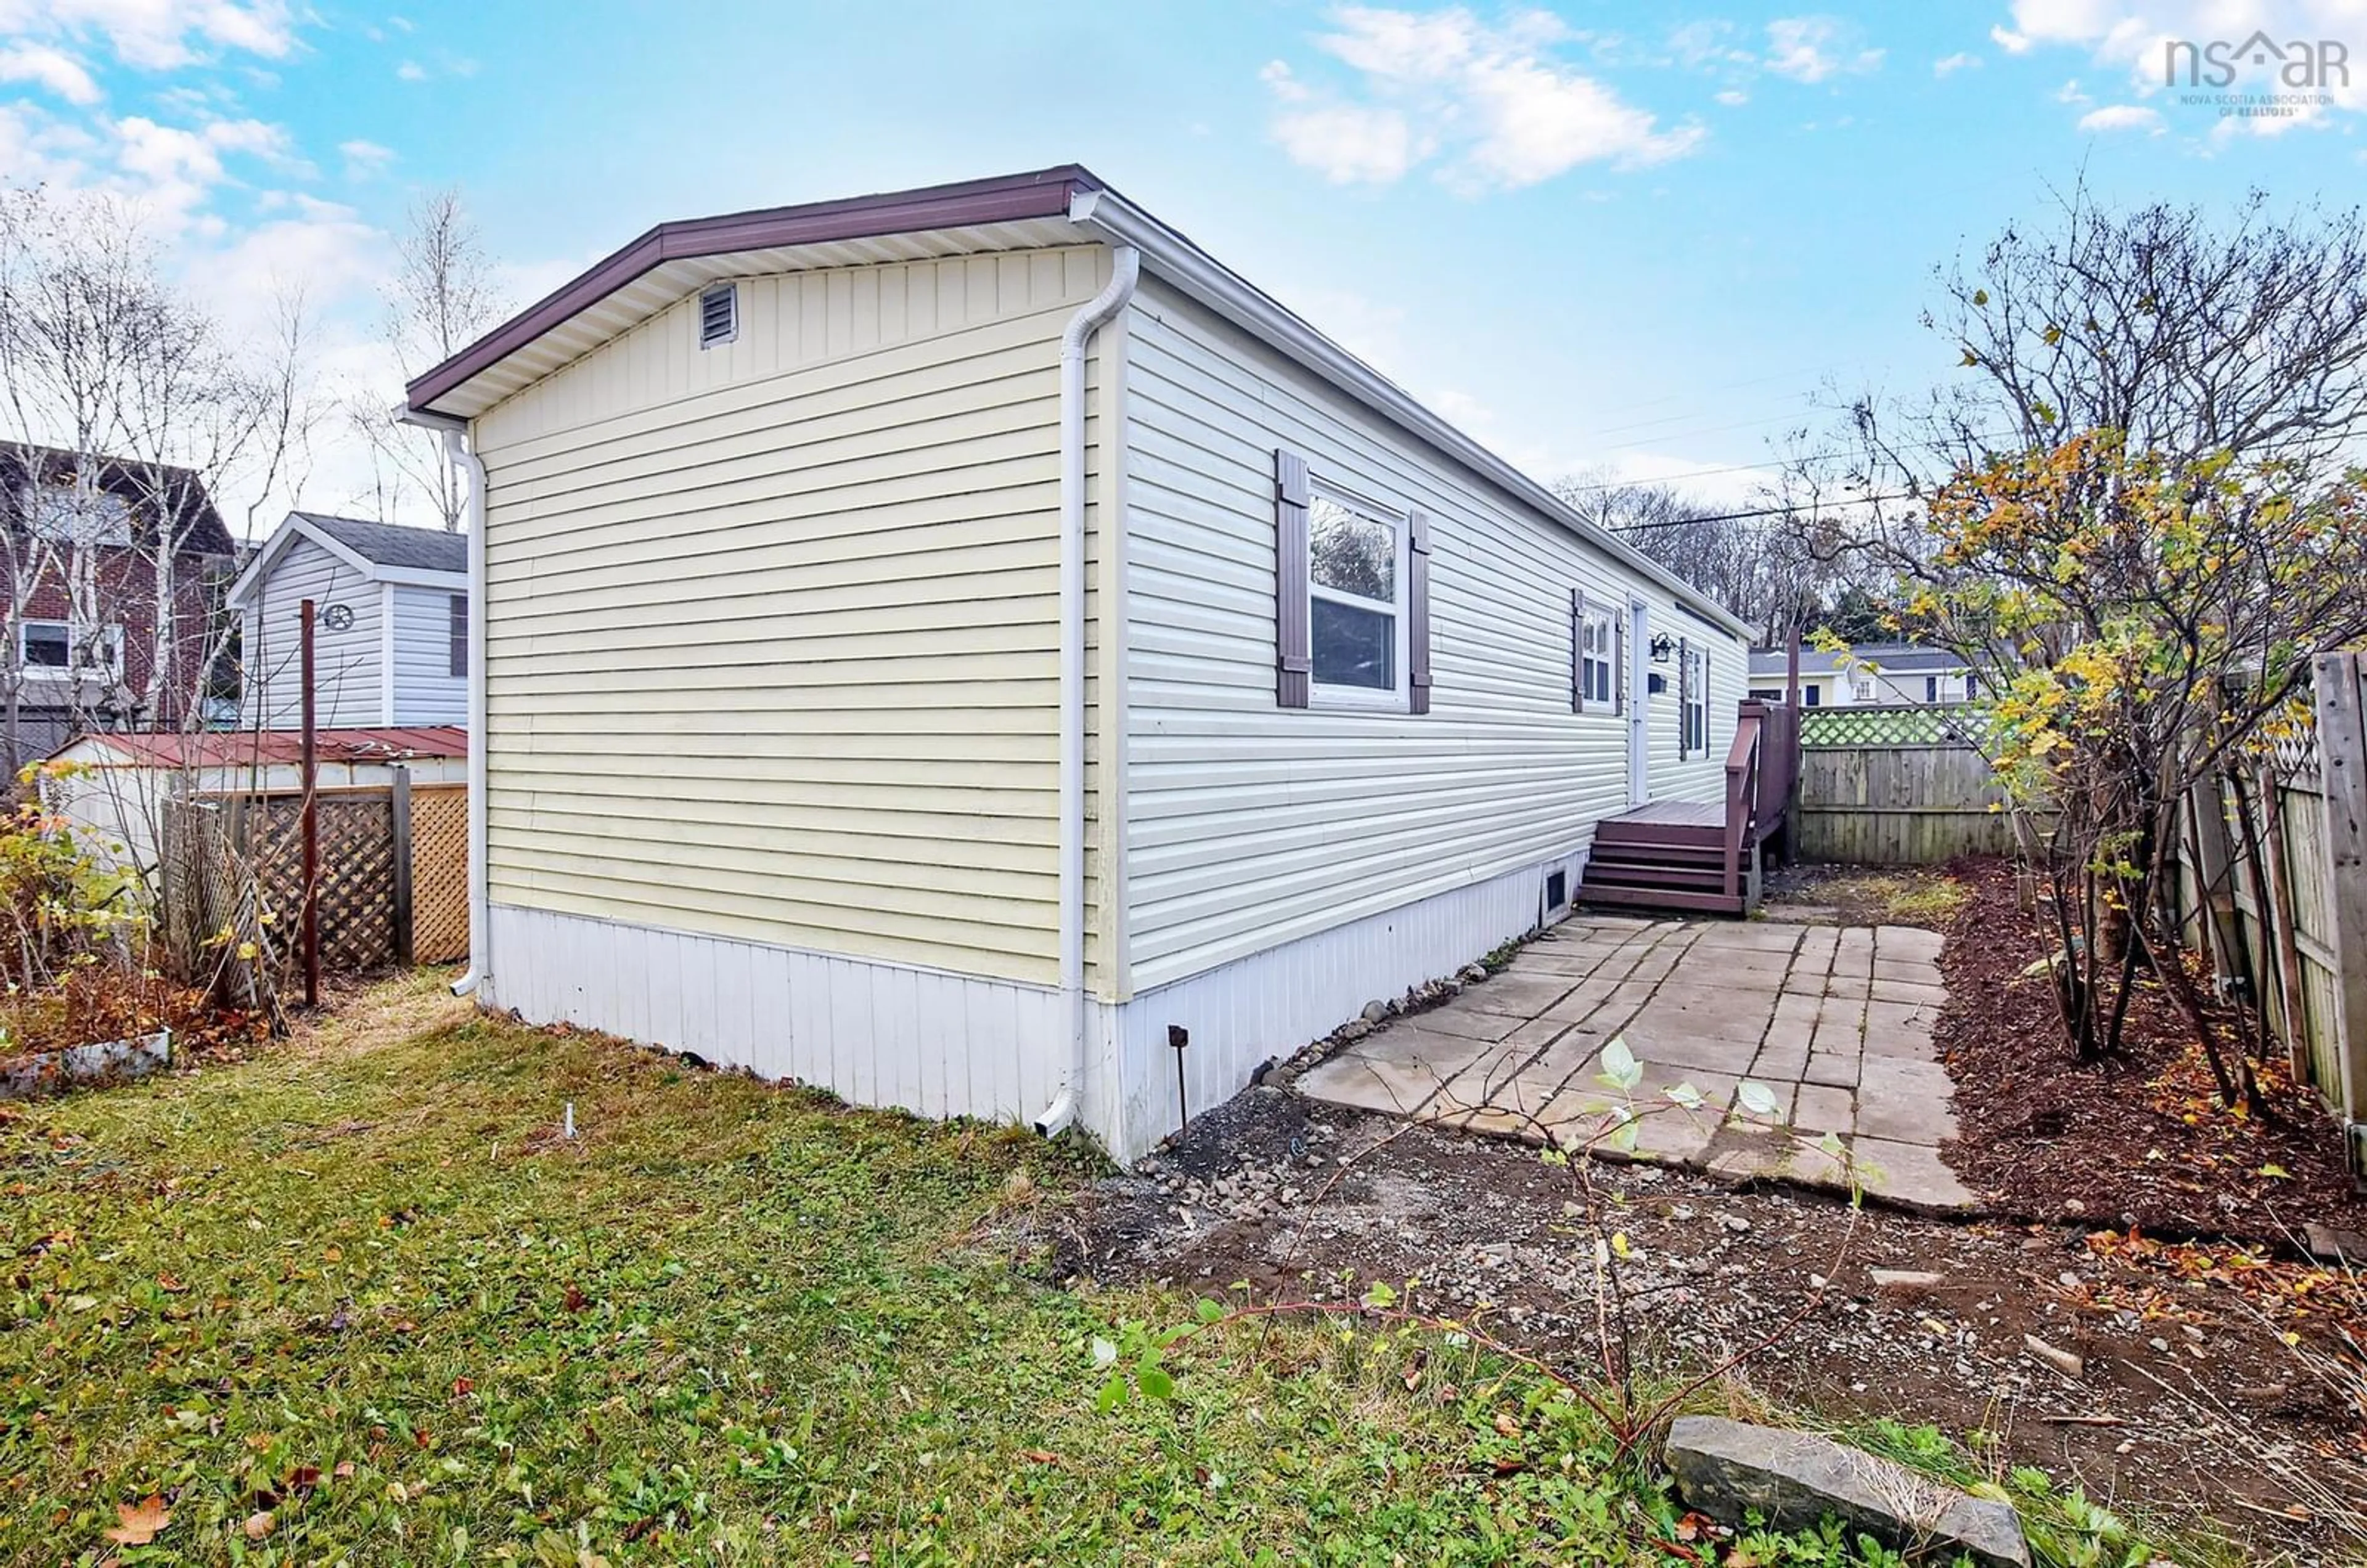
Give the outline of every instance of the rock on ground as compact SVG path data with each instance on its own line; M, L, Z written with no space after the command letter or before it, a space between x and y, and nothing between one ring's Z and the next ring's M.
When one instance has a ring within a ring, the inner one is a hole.
M1740 1525L1746 1513L1756 1512L1770 1527L1785 1531L1814 1529L1828 1514L1901 1551L1933 1545L1966 1554L1982 1568L2030 1568L2032 1559L2017 1517L2010 1505L1957 1492L1888 1461L1810 1433L1765 1427L1714 1416L1682 1416L1674 1421L1664 1450L1685 1505L1728 1524Z

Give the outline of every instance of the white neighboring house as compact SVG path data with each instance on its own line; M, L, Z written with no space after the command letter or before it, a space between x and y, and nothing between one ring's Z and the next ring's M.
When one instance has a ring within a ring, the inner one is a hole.
M466 536L455 533L292 511L232 584L227 604L242 618L243 728L284 729L300 726L300 604L314 599L317 723L325 728L464 725L467 716L468 589Z
M1524 477L1086 171L1068 169L660 226L410 385L409 418L446 433L475 464L476 599L473 986L477 999L828 1087L858 1102L1086 1128L1129 1159L1177 1125L1179 1068L1197 1110L1380 998L1458 968L1566 908L1601 822L1648 805L1720 814L1747 673L1746 626Z
M1960 657L1944 649L1903 643L1869 643L1830 652L1803 647L1800 657L1801 705L1803 708L1840 706L1944 705L1975 701L1980 694L1977 678ZM1787 649L1754 649L1749 657L1751 695L1780 699L1785 687Z

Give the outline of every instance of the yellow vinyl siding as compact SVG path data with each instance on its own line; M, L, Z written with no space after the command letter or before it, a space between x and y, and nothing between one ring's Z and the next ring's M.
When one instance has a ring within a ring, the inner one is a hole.
M504 903L1040 984L1057 977L1058 337L1070 314L1106 279L1104 254L1083 248L742 279L738 341L697 350L695 295L487 412L477 431L491 479L486 614L492 897Z

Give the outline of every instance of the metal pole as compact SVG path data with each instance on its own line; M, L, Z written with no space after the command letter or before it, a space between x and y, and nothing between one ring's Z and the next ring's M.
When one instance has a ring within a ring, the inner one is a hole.
M305 1007L318 1007L320 985L320 961L318 926L317 746L315 667L315 602L308 597L300 603L302 909L301 914Z

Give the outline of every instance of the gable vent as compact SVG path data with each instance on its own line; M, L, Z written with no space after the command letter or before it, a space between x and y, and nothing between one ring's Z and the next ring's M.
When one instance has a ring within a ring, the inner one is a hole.
M737 333L737 284L726 283L707 288L700 295L700 347L709 347L733 341Z

